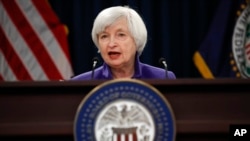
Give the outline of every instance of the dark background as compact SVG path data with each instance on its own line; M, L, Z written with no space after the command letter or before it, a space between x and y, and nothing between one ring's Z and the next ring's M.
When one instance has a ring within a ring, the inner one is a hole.
M140 58L142 62L159 67L163 67L157 62L161 56L167 59L168 69L175 73L177 78L200 78L202 77L195 66L192 59L194 52L198 50L207 33L215 12L220 0L155 0L157 1L149 0L49 0L50 4L62 22L68 27L69 31L68 39L72 62L75 75L91 70L92 63L91 59L95 56L100 56L97 52L97 50L92 41L91 36L92 25L95 18L102 9L112 6L121 5L128 5L136 10L142 17L148 30L148 41L144 50Z

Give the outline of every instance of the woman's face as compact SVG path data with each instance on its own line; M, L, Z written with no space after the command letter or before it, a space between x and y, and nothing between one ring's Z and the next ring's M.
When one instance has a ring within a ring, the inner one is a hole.
M136 52L136 47L135 42L129 31L126 19L125 18L121 18L109 26L105 28L105 30L99 34L98 33L98 38L99 48L101 55L104 60L110 67L115 68L125 68L129 66L134 65L135 56Z

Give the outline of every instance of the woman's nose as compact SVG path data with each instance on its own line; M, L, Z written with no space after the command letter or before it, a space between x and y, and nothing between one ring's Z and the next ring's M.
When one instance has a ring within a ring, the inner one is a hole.
M108 45L109 47L113 47L116 46L116 39L114 37L110 37Z

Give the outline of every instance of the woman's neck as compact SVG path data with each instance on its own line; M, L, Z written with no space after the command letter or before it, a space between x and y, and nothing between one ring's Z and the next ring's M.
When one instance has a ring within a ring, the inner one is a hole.
M132 77L134 74L134 68L132 65L131 67L127 68L129 67L123 68L111 68L111 72L112 72L113 79L126 78L132 78Z

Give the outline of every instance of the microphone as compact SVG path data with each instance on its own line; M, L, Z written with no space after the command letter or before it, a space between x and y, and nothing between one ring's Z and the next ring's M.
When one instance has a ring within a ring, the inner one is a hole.
M92 60L93 64L92 69L92 75L91 77L93 80L94 76L94 71L96 66L99 61L98 57L94 57Z
M159 61L159 63L163 65L165 69L166 74L166 78L168 78L168 72L166 60L165 58L160 58Z

